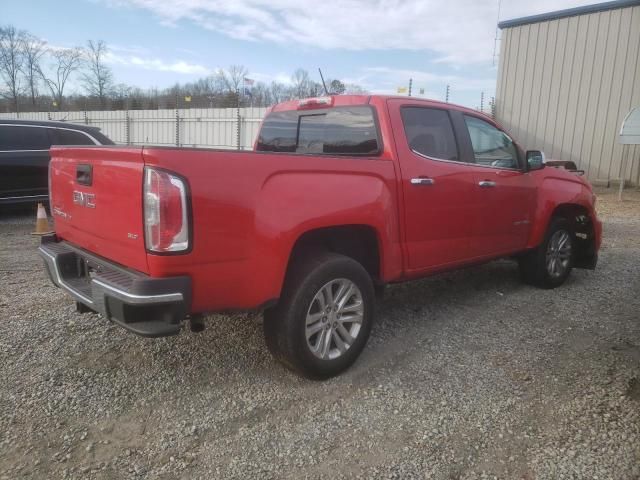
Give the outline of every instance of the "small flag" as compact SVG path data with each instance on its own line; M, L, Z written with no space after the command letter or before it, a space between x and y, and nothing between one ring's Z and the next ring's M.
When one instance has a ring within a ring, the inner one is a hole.
M397 93L400 94L407 93L407 87L398 87L397 89Z
M185 102L191 102L192 98L191 96L185 96L184 98Z
M253 86L255 81L252 79L245 77L244 76L244 81L245 85L252 86Z

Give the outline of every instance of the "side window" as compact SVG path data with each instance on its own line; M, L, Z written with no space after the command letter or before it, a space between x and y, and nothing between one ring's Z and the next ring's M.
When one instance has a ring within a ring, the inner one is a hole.
M474 153L475 161L477 164L504 168L519 169L518 155L516 147L510 137L487 122L475 117L465 115L465 122L469 132Z
M72 130L60 129L51 129L53 136L53 144L58 145L96 145L88 136L81 132Z
M446 110L420 107L404 107L401 111L405 133L409 145L412 150L428 157L447 160L459 160L458 150L453 129L449 115Z
M51 147L51 142L47 133L47 129L35 126L8 125L4 125L0 127L0 150L6 151L25 150L47 150Z
M379 150L380 145L372 108L368 106L338 107L330 109L316 110L276 112L269 114L263 123L256 146L257 151L290 152L305 154L349 155L375 155Z

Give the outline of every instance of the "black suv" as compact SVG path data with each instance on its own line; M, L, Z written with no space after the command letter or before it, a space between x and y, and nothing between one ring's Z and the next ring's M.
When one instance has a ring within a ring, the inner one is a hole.
M14 120L8 120L0 119L0 204L42 201L48 200L48 165L50 160L49 149L52 145L114 145L112 141L100 132L99 128L62 122Z

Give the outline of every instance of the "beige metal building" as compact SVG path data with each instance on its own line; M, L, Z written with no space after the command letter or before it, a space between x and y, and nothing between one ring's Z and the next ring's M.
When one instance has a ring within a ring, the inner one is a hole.
M623 120L632 108L640 105L640 0L620 0L501 22L498 26L502 31L496 98L496 117L526 149L543 149L548 159L573 160L596 183L616 183L621 176L635 184L640 184L640 145L620 145L618 137Z

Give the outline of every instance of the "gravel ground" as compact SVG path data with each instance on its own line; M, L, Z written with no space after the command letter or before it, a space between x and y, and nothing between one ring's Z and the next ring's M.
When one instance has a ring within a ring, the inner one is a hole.
M596 272L577 270L562 288L547 292L519 284L515 264L505 261L388 288L367 348L356 365L341 377L324 382L307 382L283 369L270 358L263 341L259 315L212 316L203 334L184 333L170 339L148 340L128 334L95 315L79 315L66 295L49 284L36 251L37 239L29 235L33 216L13 212L0 217L0 478L334 478L537 479L579 478L620 480L640 477L640 193L625 191L625 204L615 204L613 192L602 192L599 207L605 220L605 243Z

